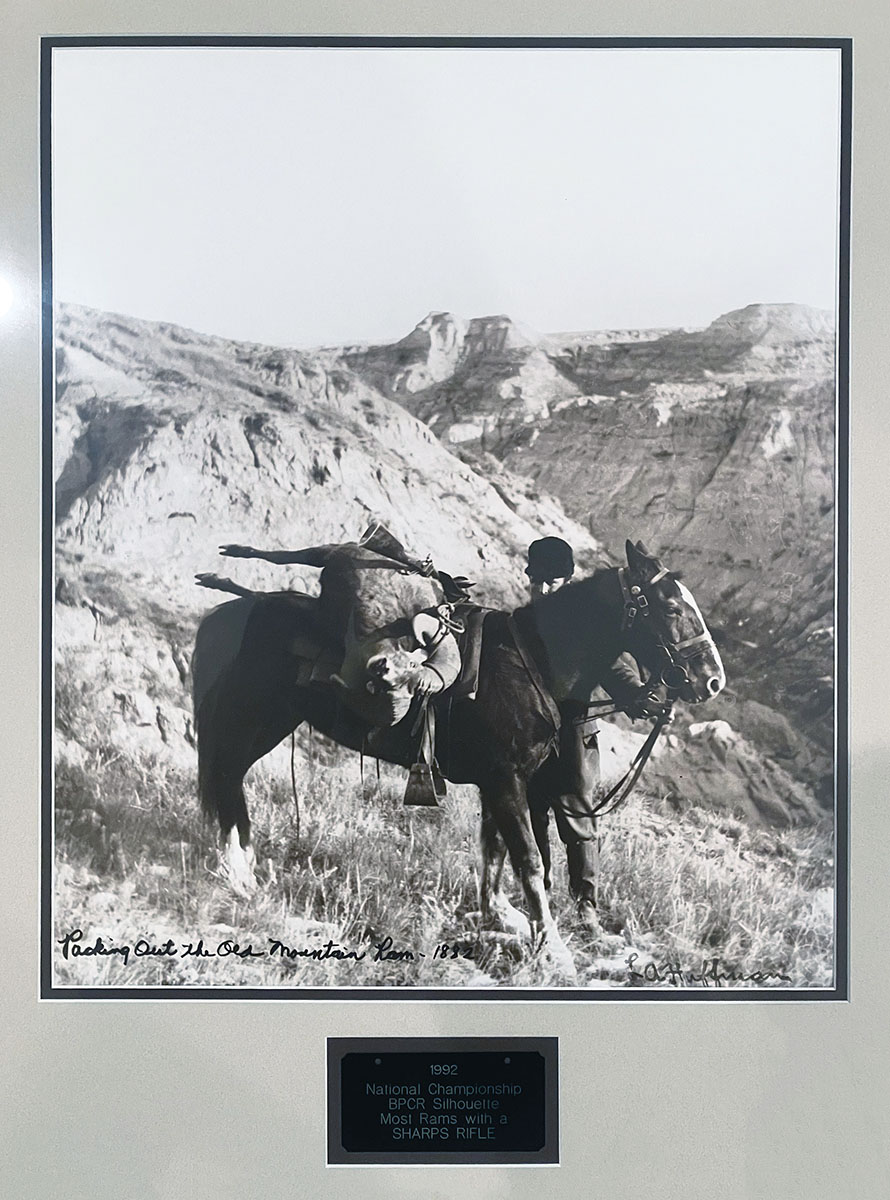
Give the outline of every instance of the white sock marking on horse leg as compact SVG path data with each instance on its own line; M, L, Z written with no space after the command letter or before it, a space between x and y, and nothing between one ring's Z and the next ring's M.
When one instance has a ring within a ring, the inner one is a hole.
M533 896L537 899L538 907L542 914L541 929L543 936L543 951L546 957L566 980L575 981L576 971L573 959L559 932L558 928L550 910L548 898L542 877L527 879L525 888L531 907L534 912Z
M492 895L489 910L489 924L503 932L513 934L521 938L531 938L531 924L525 915L513 906L502 892L498 891Z
M254 891L256 887L254 872L255 853L252 844L242 848L237 827L233 826L227 838L223 855L223 869L233 889L240 894L247 895Z

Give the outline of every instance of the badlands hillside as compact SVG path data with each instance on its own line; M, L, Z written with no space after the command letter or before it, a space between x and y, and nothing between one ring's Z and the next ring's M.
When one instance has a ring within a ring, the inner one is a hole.
M755 305L721 316L704 330L650 330L541 335L502 316L467 322L447 313L432 313L395 346L352 348L341 356L359 376L418 415L469 462L497 460L530 478L611 551L618 552L626 536L641 536L684 573L721 634L733 690L714 702L713 712L751 736L808 782L828 806L832 795L833 697L835 330L830 314L793 304Z
M580 572L617 558L626 536L641 537L685 573L722 645L730 684L725 695L700 710L684 712L647 776L652 793L677 808L694 802L779 826L817 819L830 794L832 334L821 316L796 308L742 310L701 331L541 336L500 316L466 322L435 313L395 345L302 351L236 343L170 326L68 306L56 314L56 627L58 751L76 764L126 754L194 769L194 734L189 704L189 658L197 621L219 598L194 586L195 572L222 570L250 587L316 589L316 571L219 560L216 546L231 541L278 549L353 538L376 516L418 553L430 552L440 566L476 580L479 601L505 606L522 603L525 547L543 533L559 533L574 545ZM641 734L618 720L604 736L614 771L623 769Z

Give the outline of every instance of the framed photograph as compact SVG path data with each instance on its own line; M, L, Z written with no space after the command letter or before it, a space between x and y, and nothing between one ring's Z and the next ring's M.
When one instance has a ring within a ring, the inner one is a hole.
M514 1001L843 999L848 995L847 568L851 50L849 40L596 40L54 37L43 40L41 117L44 401L44 588L42 996L50 998L423 999Z

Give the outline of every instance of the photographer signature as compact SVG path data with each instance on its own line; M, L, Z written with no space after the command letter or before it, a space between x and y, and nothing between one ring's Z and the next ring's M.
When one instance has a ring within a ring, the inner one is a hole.
M790 977L780 969L757 970L747 974L724 966L718 957L704 960L701 971L697 972L683 968L676 962L646 962L638 971L634 965L641 957L634 951L625 960L628 970L628 981L631 986L640 986L646 984L667 984L673 987L701 986L706 987L721 987L744 983L792 982Z

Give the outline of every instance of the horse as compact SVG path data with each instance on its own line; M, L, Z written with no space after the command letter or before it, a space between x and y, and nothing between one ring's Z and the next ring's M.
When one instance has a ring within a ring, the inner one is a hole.
M527 936L534 932L552 962L571 976L574 966L549 908L542 858L534 835L528 801L528 787L557 748L559 723L558 702L569 695L590 694L621 653L630 653L653 680L668 683L680 700L696 705L717 695L725 685L725 672L716 646L692 592L640 543L626 542L627 567L607 567L511 613L492 609L485 615L475 696L437 698L436 754L443 776L452 782L476 784L480 792L482 857L481 906L484 927ZM305 658L317 644L316 599L296 592L255 593L230 585L239 595L210 612L199 625L192 665L200 799L205 813L219 825L223 869L234 890L247 895L255 887L250 823L243 787L245 772L304 722L351 750L366 751L370 725L342 703L335 688L309 680ZM406 768L415 760L410 717L391 728L373 729L373 755ZM531 922L508 901L502 883L507 854L521 886Z

